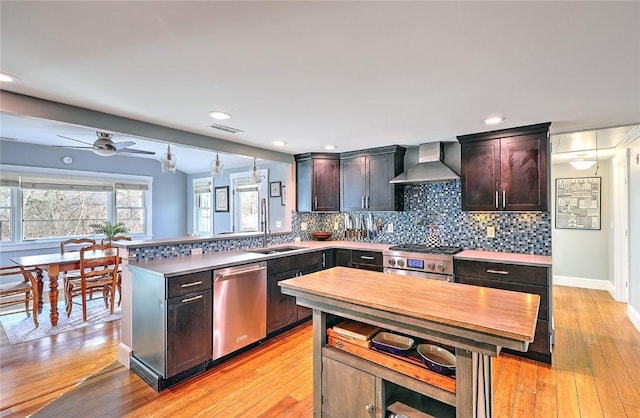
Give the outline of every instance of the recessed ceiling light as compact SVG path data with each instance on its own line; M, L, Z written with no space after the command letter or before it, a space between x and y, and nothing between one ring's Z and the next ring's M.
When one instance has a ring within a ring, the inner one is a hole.
M7 82L9 83L19 81L19 78L13 75L5 73L0 73L0 82Z
M285 141L277 140L279 141L274 141L273 144L277 146L282 146L286 145L286 142Z
M231 118L231 115L225 112L219 111L211 111L209 114L209 116L215 119L220 120L226 120Z
M484 122L484 123L488 125L492 125L497 124L505 120L505 118L500 116L496 116L498 117L490 117L485 119Z
M337 148L337 146L333 145L325 145L324 149L325 148L327 150L333 150Z

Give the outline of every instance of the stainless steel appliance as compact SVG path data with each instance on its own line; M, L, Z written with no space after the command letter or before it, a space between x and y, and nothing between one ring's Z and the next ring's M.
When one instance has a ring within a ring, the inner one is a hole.
M213 271L214 285L213 328L213 359L215 360L266 337L266 262L255 263Z
M404 244L391 247L387 250L383 252L383 258L384 272L389 273L453 282L453 255L463 250L459 247L444 246L430 247L425 245L413 244Z

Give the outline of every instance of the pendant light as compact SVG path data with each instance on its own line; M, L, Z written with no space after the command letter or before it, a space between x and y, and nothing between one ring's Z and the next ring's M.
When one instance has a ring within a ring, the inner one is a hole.
M251 181L258 183L260 182L260 170L257 164L256 158L254 158L253 161L253 166L250 171L249 173L249 177Z
M218 153L216 153L216 159L211 162L210 167L211 171L211 175L214 177L218 177L222 175L223 171L223 163L220 161Z
M166 153L162 155L160 162L161 162L161 168L163 173L175 173L176 169L177 159L176 155L172 153L170 148L170 144L168 144L167 151Z

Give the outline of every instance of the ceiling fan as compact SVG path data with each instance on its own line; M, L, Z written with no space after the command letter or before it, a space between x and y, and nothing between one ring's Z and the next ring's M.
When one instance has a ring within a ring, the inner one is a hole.
M81 143L87 145L86 147L70 146L62 146L66 148L83 149L92 149L95 154L102 156L111 156L115 154L135 154L154 155L156 152L134 149L128 147L135 145L135 142L131 141L113 143L112 138L113 134L97 131L96 134L98 138L93 144L82 141L61 135L56 135L59 137Z

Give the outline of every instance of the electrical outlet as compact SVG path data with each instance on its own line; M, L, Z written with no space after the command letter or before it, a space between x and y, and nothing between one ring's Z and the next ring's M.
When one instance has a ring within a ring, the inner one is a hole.
M334 226L333 228L334 230L338 230L339 228L339 224L338 222L334 222Z
M491 226L486 228L486 237L491 238L495 238L495 227Z
M191 255L201 255L203 252L202 248L192 248L191 251Z
M275 224L276 228L281 228L282 226L282 221L280 220L276 220Z
M302 222L301 225L301 231L307 231L308 227L308 224L306 222Z
M393 223L389 223L387 226L387 233L392 233L394 232L394 228Z

